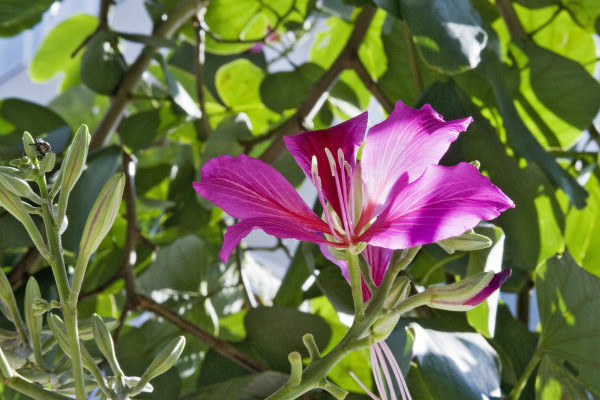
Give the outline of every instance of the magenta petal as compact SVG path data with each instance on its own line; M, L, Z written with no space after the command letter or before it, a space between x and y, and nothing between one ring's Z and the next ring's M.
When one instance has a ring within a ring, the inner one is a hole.
M487 286L476 295L464 303L464 305L477 306L486 299L494 292L510 277L512 272L511 269L505 269L500 272L495 274L491 281L489 282Z
M514 203L497 187L495 186L473 166L467 163L461 163L452 167L447 167L436 165L429 166L420 178L402 189L360 239L373 245L395 249L403 249L434 242L459 235L472 228L481 220L489 220L495 218L503 211L510 207L514 207Z
M404 186L420 177L429 164L437 164L452 143L458 136L460 132L465 131L472 120L472 117L445 122L442 117L427 104L420 109L413 109L398 101L394 110L386 120L374 126L369 130L361 159L367 204L368 209L384 205L395 196L396 192Z
M255 218L249 218L229 227L226 232L223 245L219 254L222 261L226 263L231 253L244 237L246 237L253 229L261 229L271 235L282 238L292 238L304 241L309 241L317 243L325 243L327 242L320 233L309 230L307 227L293 220L270 217L259 217Z
M312 158L316 155L319 175L322 181L324 195L338 213L340 212L336 185L332 177L330 164L324 149L328 148L337 162L338 149L342 149L346 161L354 168L357 149L363 142L369 115L365 112L351 119L327 129L300 133L300 134L284 137L284 141L289 151L310 181L311 175Z
M319 231L329 231L327 225L320 220L301 198L290 183L277 171L269 165L259 160L243 155L235 157L229 156L221 156L207 162L201 171L201 182L194 182L193 187L199 194L212 202L235 218L242 219L258 217L286 219L300 225L308 230Z
M370 245L368 244L362 254L370 268L373 280L376 286L380 285L390 264L394 250Z

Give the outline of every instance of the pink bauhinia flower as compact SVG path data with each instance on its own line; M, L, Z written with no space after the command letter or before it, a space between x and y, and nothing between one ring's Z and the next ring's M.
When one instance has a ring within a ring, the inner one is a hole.
M319 200L324 209L323 218L319 218L304 202L289 182L270 165L245 155L235 157L224 155L208 161L201 170L201 181L193 184L197 192L240 221L228 228L220 255L225 262L238 243L254 229L261 229L274 236L315 242L333 249L347 249L357 255L368 244L390 249L405 249L459 235L473 227L481 220L490 220L515 204L472 165L464 163L449 167L437 165L450 145L473 119L469 118L446 121L427 104L417 111L399 102L386 120L372 127L366 136L367 112L328 129L302 133L284 138L286 146L301 168L316 187ZM357 155L363 142L362 155L359 161Z

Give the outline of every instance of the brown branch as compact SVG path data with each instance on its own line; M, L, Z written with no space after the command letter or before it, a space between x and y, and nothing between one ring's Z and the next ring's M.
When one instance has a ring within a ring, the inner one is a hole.
M201 22L204 12L201 11L198 16L193 18L195 34L194 70L196 78L196 88L199 105L201 113L201 120L207 137L213 133L210 125L209 117L206 111L205 103L203 79L203 74L205 58L205 32L202 28Z
M217 352L230 360L252 372L261 372L269 369L237 348L205 331L201 328L179 315L169 308L143 295L137 294L138 306L138 310L150 311L170 321L185 331L188 332L204 342Z
M30 247L19 262L13 269L9 277L9 281L14 291L23 284L35 271L42 257L36 247Z
M382 90L372 78L367 70L364 65L358 57L353 57L350 61L352 67L359 77L365 86L377 100L387 113L389 114L394 110L394 105L388 98Z
M94 132L90 145L92 149L103 146L110 138L122 116L125 109L130 100L130 94L135 90L139 83L143 74L148 67L157 49L155 46L147 45L126 73L115 95L113 96L111 104L104 117ZM159 25L153 35L159 38L163 38L167 39L171 38L178 29L201 9L209 0L186 0L179 4L161 25Z
M349 61L357 52L366 34L377 9L371 5L365 5L356 19L354 28L345 46L334 62L318 81L312 86L308 94L299 106L295 114L280 127L268 135L276 138L261 156L260 159L269 163L273 162L279 155L283 147L283 136L297 133L304 129L305 121L317 111L319 110L326 98L328 89L335 83L339 76L345 69L349 67Z
M127 227L125 244L124 244L120 275L124 278L125 282L126 295L127 301L132 308L135 308L137 299L136 296L136 288L134 266L132 262L132 256L135 252L138 238L137 215L135 193L135 188L133 178L135 163L132 157L123 150L122 157L123 170L125 175L124 199L126 206L126 213Z
M511 0L496 0L496 6L507 27L512 39L522 39L529 40L531 39L530 35L526 32L517 15L515 10L512 5Z

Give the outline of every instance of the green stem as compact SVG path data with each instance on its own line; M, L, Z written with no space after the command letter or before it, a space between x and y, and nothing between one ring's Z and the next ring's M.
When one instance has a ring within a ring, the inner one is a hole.
M69 295L70 291L62 247L61 239L59 233L59 227L55 218L52 206L48 196L48 192L45 178L42 174L37 180L40 190L44 202L42 206L42 215L45 225L50 257L49 262L56 282L65 322L73 367L73 375L75 383L76 400L86 400L86 395L81 358L81 352L78 334L77 319L77 303L69 301Z
M541 359L543 355L541 351L537 350L532 357L530 361L527 365L519 379L511 391L509 395L509 400L518 400L522 392L526 385L529 378L537 366Z
M420 247L402 251L400 259L394 259L378 289L373 294L364 313L360 318L356 318L344 337L328 354L311 363L304 369L300 385L293 387L287 384L267 398L267 400L292 400L313 389L321 387L323 380L335 365L339 362L349 353L357 349L359 344L368 345L370 340L365 340L373 323L381 316L385 300L396 276L400 270L405 269L415 256ZM357 256L350 256L355 258L355 265L357 262ZM356 264L354 268L360 268Z
M358 318L362 316L364 312L363 307L363 299L361 277L358 255L353 254L348 251L348 264L350 279L352 296L354 305L355 314L355 318Z

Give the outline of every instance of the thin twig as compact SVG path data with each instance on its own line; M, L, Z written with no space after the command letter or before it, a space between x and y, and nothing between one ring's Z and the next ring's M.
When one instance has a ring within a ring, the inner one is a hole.
M126 73L115 95L113 96L111 104L104 117L94 132L90 145L91 150L102 146L109 140L125 109L130 100L130 94L135 90L139 83L143 74L148 67L157 49L155 46L147 45ZM163 38L167 39L171 38L180 27L199 11L205 5L208 0L186 0L179 4L161 25L159 25L153 35L159 38Z
M203 9L193 20L195 31L195 43L194 66L194 70L196 77L196 86L197 96L201 113L201 120L207 137L213 133L210 125L209 117L206 111L205 103L203 79L203 74L205 58L205 32L202 28L201 21L203 18L205 9Z
M99 22L97 28L83 40L81 44L71 53L71 58L75 57L78 53L82 49L87 45L92 38L100 32L108 30L108 13L113 0L101 0L99 12L98 17Z
M252 372L259 372L266 371L268 368L263 365L227 342L223 341L207 332L178 314L169 308L156 302L150 298L140 294L137 295L138 305L138 310L150 311L170 321L185 331L200 339L220 354L239 365Z
M259 158L268 163L273 162L279 155L283 147L283 136L297 133L304 129L305 121L310 118L319 110L326 98L328 89L335 83L339 76L345 69L349 67L349 61L357 52L366 34L377 9L374 6L366 4L356 19L354 28L345 46L334 62L318 81L312 86L308 94L299 106L295 114L277 129L269 133L269 137L276 137L271 144Z
M350 61L352 67L359 77L363 83L366 88L370 91L380 104L389 115L394 109L394 105L388 98L385 94L377 84L371 77L359 57L355 56Z

